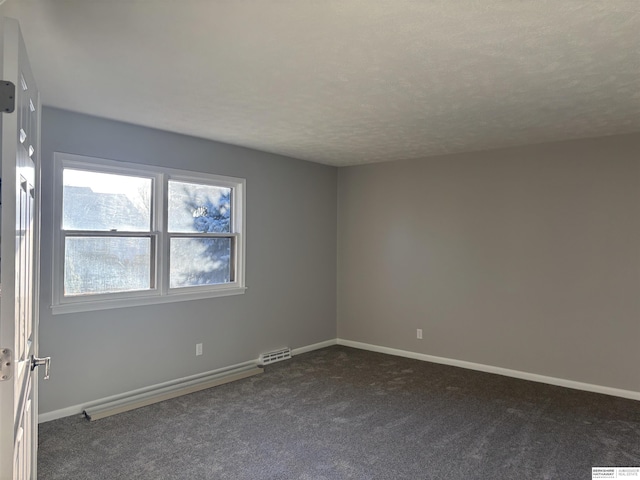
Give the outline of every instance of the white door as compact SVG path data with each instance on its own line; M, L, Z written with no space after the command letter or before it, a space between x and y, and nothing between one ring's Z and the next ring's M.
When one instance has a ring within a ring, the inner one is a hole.
M0 86L0 110L2 154L1 175L0 282L0 368L0 480L19 480L36 478L37 424L37 378L33 366L45 362L38 358L38 302L40 199L39 189L40 177L40 112L39 95L29 64L18 23L14 20L0 17L2 45L2 72ZM15 86L15 111L9 112L11 85Z

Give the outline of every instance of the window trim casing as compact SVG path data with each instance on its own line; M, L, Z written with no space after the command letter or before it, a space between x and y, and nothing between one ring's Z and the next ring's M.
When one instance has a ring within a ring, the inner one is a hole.
M246 291L245 279L246 225L246 180L241 178L120 161L59 152L54 152L53 201L52 276L52 300L51 309L53 314L60 314L167 303L242 294ZM63 177L63 168L71 168L123 175L135 175L153 179L153 195L155 199L151 206L151 228L149 232L135 232L137 236L156 236L156 255L151 260L151 268L155 270L155 288L147 290L65 297L63 293L64 285L64 232L62 227ZM166 194L169 179L232 188L232 234L227 236L234 236L236 248L234 259L235 281L225 284L169 288L169 266L168 199Z

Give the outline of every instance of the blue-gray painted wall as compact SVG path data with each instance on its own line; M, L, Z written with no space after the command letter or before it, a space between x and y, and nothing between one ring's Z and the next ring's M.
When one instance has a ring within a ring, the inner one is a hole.
M255 359L262 352L285 346L296 348L336 338L337 168L234 146L45 107L42 114L42 220L40 354L52 357L52 375L49 381L40 382L40 413L46 413L163 382ZM245 178L247 205L246 284L249 290L243 295L175 303L69 314L51 315L53 152L61 152ZM204 355L195 357L195 343L204 343Z

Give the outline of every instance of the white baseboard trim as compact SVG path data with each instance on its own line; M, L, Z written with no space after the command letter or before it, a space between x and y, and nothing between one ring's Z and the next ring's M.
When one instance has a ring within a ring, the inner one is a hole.
M257 360L253 360L238 364L169 381L111 396L49 412L39 414L38 419L38 423L43 423L65 417L83 414L84 410L89 409L97 405L101 405L110 403L123 401L129 398L150 394L165 389L177 388L178 386L189 383L206 382L210 377L221 376L252 367L257 366Z
M44 423L66 417L78 415L82 415L83 409L84 407L81 405L72 405L74 406L67 407L53 411L44 413L38 413L38 424Z
M314 344L293 349L292 351L292 355L297 355L324 348L338 344L337 343L337 339L333 339L325 341Z
M258 359L256 359L227 367L214 370L138 389L120 394L107 397L82 404L75 405L44 413L39 414L38 419L38 423L43 423L70 416L77 415L82 415L85 410L90 410L97 405L103 405L121 402L137 397L158 393L168 390L176 389L187 384L202 385L209 381L211 377L218 377L226 375L231 375L235 372L258 365ZM297 355L337 344L337 339L332 339L322 342L297 348L292 350L292 355Z
M298 348L292 350L292 355L297 355L334 345L340 345L392 355L464 368L547 384L636 400L640 401L640 392L626 390L563 379L482 364L413 352L337 338ZM121 401L128 398L182 385L191 382L204 383L208 377L230 375L235 371L255 367L258 363L257 359L231 366L162 383L85 403L67 407L53 411L40 414L38 420L42 423L74 415L82 415L84 410L89 409L94 406Z
M381 353L441 364L454 366L489 373L558 386L636 400L640 401L640 392L633 391L591 384L536 374L499 367L435 356L380 346L338 338L336 344Z

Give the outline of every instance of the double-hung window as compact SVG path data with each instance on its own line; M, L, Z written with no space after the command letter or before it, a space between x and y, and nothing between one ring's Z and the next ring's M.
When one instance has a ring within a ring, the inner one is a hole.
M55 153L55 160L53 302L53 313L60 313L167 302L244 293L244 195L245 183L243 179L95 159L74 155Z

